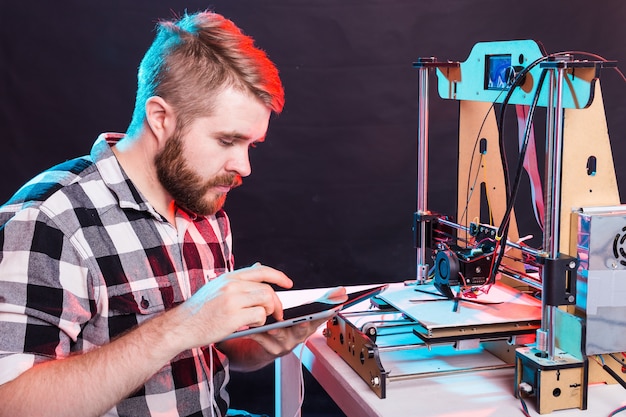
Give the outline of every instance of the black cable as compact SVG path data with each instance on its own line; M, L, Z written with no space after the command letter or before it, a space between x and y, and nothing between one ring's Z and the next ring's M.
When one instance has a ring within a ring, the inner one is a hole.
M495 256L492 268L490 272L488 281L495 282L496 275L506 249L510 216L515 201L512 197L511 188L509 182L509 175L508 164L505 151L504 138L504 119L508 103L516 87L520 86L526 75L529 71L540 63L554 56L555 55L548 55L537 59L517 74L502 103L498 123L498 138L500 146L500 154L502 163L505 186L506 207L505 215L498 229L497 235L501 240L500 250ZM535 107L539 96L541 84L538 84L533 102ZM529 117L528 119L529 123L533 119ZM520 159L523 167L523 158ZM542 83L543 81L543 72L542 74Z
M531 111L528 115L528 120L522 149L520 149L520 156L513 187L510 184L508 162L506 155L504 141L504 124L506 112L510 99L516 88L520 86L530 70L542 62L555 57L560 56L577 54L589 56L606 62L608 60L598 55L586 52L576 51L565 51L556 53L541 57L534 61L517 74L510 86L504 99L501 105L499 116L497 121L498 129L498 139L500 147L500 153L503 169L506 203L506 210L497 232L500 239L504 242L500 246L498 253L494 254L495 258L490 272L488 281L494 282L496 275L505 253L511 214L514 206L518 191L523 167L523 162L528 144L529 131L540 92L545 76L545 71L542 72L541 77L536 90ZM487 112L479 130L472 154L476 151L482 129L488 115L497 100L497 98ZM615 66L615 70L626 80L623 73ZM466 210L463 215L464 217L467 210L468 201L465 202ZM470 179L468 174L468 195L469 193L469 183ZM470 174L473 161L473 156L470 165Z
M602 61L604 62L608 62L609 60L600 55L588 52L582 51L564 51L566 52L561 52L557 54L581 55L588 56ZM618 68L620 67L614 66L616 67L612 67L618 74L622 79L622 80L626 82L626 77L623 72Z
M607 62L607 59L599 55L591 53L579 51L564 51L548 55L537 59L525 68L516 76L503 101L500 111L500 116L498 122L498 133L500 146L500 150L504 173L505 189L507 200L507 214L500 225L501 229L504 222L507 230L510 213L514 202L509 201L511 197L509 183L508 164L505 152L504 139L504 119L509 100L514 92L515 88L519 86L527 73L533 68L545 60L559 56L573 55L575 54L588 56ZM541 74L542 81L538 85L536 92L541 88L545 74ZM618 73L626 80L623 73L615 66Z
M477 181L478 177L480 173L480 166L477 170L476 174L472 188L472 192L470 194L470 185L469 187L470 179L470 175L472 171L474 156L479 143L481 138L481 134L488 117L491 111L494 110L494 114L495 112L494 107L497 101L503 93L504 91L503 89L496 97L487 111L482 121L479 129L477 133L473 149L471 155L470 163L468 171L468 179L466 189L468 197L465 202L464 212L458 219L459 223L462 223L464 217L465 217L468 210L468 205L472 195L475 190L475 185ZM467 217L466 221L465 226L469 226L469 220ZM491 218L491 214L489 217Z
M523 166L528 146L532 124L540 93L547 73L544 69L540 76L537 89L534 96L533 101L529 109L524 137L518 160L518 164L510 197L511 203L507 207L502 222L508 225L510 221L510 217L513 209L514 203L516 200L524 167Z
M489 276L489 281L494 281L505 251L511 212L514 206L517 191L512 194L509 182L509 177L508 164L505 151L504 140L504 119L508 103L516 87L520 85L526 74L533 68L543 61L559 56L564 56L577 54L592 57L607 62L607 59L599 55L591 53L579 51L565 51L548 55L537 59L525 68L517 75L507 93L500 109L500 116L498 122L498 133L500 148L500 152L504 173L505 189L505 193L507 201L507 209L498 229L498 235L504 243L500 246L500 250L494 260L493 266ZM537 88L536 93L540 90L545 74L545 70L541 76L542 79ZM626 81L623 73L615 66L616 71ZM517 162L523 166L523 157ZM528 121L533 120L529 113Z
M554 56L555 55L549 55L547 56L543 56L534 61L517 74L511 85L507 91L507 93L501 105L499 117L497 121L498 125L498 138L500 146L500 152L504 170L505 172L504 178L505 182L505 188L507 199L510 197L510 190L508 174L508 165L505 152L504 139L504 124L505 116L509 101L516 88L520 86L526 75L529 71L540 63Z
M626 381L625 381L611 368L607 365L603 363L602 367L605 371L611 375L625 390L626 388Z

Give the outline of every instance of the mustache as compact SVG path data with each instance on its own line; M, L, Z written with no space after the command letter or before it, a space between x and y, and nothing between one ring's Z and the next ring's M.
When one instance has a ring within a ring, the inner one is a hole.
M212 180L204 186L208 189L208 188L220 186L233 188L239 187L242 183L242 177L237 174L227 174L217 177Z

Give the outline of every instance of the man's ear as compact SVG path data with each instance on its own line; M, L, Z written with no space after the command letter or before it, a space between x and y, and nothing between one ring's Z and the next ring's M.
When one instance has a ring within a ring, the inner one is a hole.
M145 105L146 115L146 123L156 139L161 144L172 135L175 129L176 122L173 110L169 104L163 99L157 96L152 96L147 100Z

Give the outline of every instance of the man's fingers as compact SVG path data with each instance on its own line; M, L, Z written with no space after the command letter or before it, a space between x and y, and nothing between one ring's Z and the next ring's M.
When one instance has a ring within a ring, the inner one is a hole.
M276 293L274 291L273 296L274 308L273 312L273 316L274 316L276 320L283 320L283 308L282 303L280 299Z
M345 287L338 287L331 289L324 294L319 300L331 304L339 304L345 302L348 298L347 293Z
M282 303L276 292L273 291L272 288L264 284L252 283L248 285L260 285L264 286L256 290L249 290L245 292L245 303L244 307L248 308L257 306L265 308L265 316L273 315L278 320L283 320L283 310Z
M264 325L266 321L267 311L264 307L260 306L254 306L249 308L250 310L250 316L256 318L256 320L247 324L249 328L250 327L256 327Z
M287 277L284 273L268 266L263 265L259 263L256 263L249 267L243 268L236 271L239 279L248 281L259 282L263 282L277 285L283 288L291 288L293 284L292 280Z

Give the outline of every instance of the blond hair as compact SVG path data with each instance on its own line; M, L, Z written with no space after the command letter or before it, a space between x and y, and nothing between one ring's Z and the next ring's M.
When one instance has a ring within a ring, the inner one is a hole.
M186 14L177 20L159 22L156 37L141 62L138 73L138 85L134 113L127 134L132 135L141 130L145 116L145 103L151 96L159 96L171 105L177 113L178 127L185 126L196 117L210 113L214 104L212 98L223 89L230 86L246 91L259 99L275 113L280 113L284 105L284 90L275 65L271 62L266 53L255 46L252 38L244 34L233 22L214 12L206 11L193 14Z

